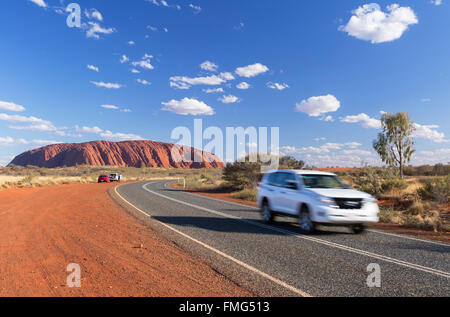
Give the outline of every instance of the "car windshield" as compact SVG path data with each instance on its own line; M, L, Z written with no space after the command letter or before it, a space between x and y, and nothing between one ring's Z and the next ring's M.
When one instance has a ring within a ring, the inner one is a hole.
M338 177L331 175L302 175L303 180L305 188L317 188L315 189L323 188L346 189L347 187L342 183Z

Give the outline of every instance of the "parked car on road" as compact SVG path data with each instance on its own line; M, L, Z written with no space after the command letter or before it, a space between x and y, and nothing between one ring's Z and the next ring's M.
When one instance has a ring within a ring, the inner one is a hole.
M351 227L354 233L359 233L363 231L366 224L379 222L379 210L376 199L369 194L352 189L341 181L335 174L317 171L295 170L278 170L267 173L259 184L257 201L261 209L261 214L264 221L269 222L273 221L276 215L280 215L297 217L302 231L308 233L314 231L316 224L333 225L345 225Z
M122 175L121 175L117 173L111 173L109 176L110 181L113 182L120 182L122 178Z
M104 182L108 183L110 182L110 178L106 175L100 175L98 178L98 183L102 183Z

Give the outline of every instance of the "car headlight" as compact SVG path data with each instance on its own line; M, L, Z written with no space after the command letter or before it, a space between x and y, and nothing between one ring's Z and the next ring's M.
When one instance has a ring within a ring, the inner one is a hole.
M323 204L329 207L335 208L339 208L338 207L335 200L333 198L325 197L319 197L319 201Z

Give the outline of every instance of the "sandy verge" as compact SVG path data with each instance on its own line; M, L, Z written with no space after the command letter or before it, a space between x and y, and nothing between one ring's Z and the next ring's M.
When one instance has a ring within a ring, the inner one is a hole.
M450 232L436 232L430 229L430 230L419 229L402 227L401 225L392 224L388 223L380 223L376 224L369 225L370 228L385 231L390 233L401 234L409 235L421 238L444 242L450 243ZM185 190L191 193L213 198L220 199L241 204L253 207L258 207L257 203L250 201L246 201L239 199L233 198L230 193L219 193L203 192L193 191ZM183 188L173 183L170 186L176 189L183 190Z
M60 186L2 190L0 196L0 296L247 296L252 295L217 273L200 261L188 255L160 235L136 220L114 203L107 193L107 189L115 184L71 184ZM69 263L78 263L81 267L81 288L70 288L65 285L69 274L66 269Z

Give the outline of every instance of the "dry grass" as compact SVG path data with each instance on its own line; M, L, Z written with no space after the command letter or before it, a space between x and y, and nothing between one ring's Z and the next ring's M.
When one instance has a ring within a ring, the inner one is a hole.
M0 188L21 187L39 187L75 183L95 183L99 175L104 174L116 173L123 174L123 181L142 181L156 179L169 179L198 177L203 174L210 175L221 174L220 170L213 169L207 170L194 170L151 168L112 167L96 167L86 166L49 169L45 168L12 166L14 167L0 168Z
M431 229L435 231L441 230L448 231L448 224L444 222L439 211L431 210L427 210L422 206L419 205L419 203L415 203L409 210L404 211L396 210L391 207L380 207L380 222L388 223L397 224L401 225L405 227L421 229Z
M248 188L240 191L234 192L231 195L233 198L240 199L247 201L253 201L253 202L257 200L257 189L252 188Z
M224 183L222 180L222 171L213 169L211 170L201 170L201 172L193 173L182 177L177 184L179 186L185 186L185 189L193 191L203 191L218 190L223 187Z

